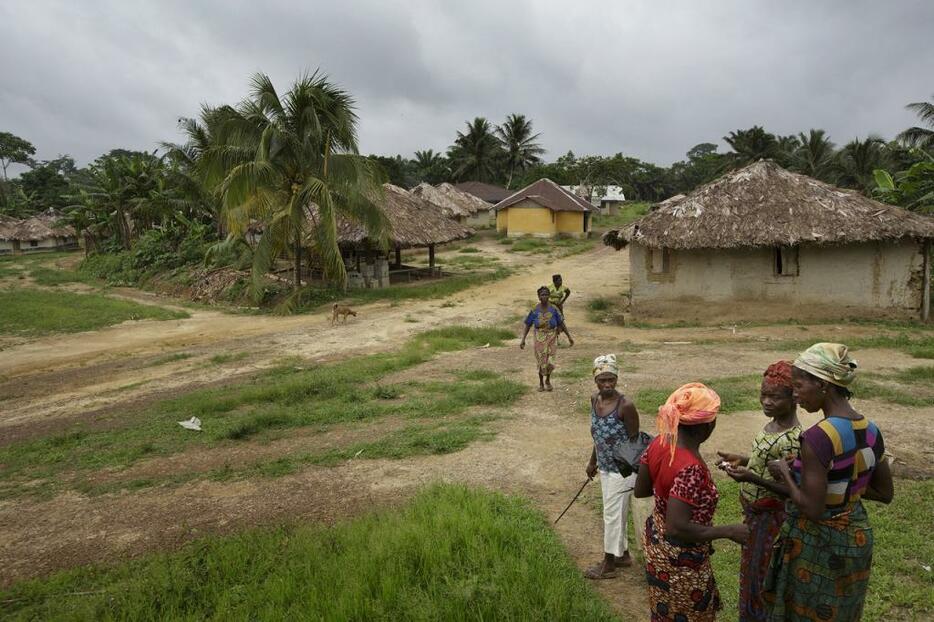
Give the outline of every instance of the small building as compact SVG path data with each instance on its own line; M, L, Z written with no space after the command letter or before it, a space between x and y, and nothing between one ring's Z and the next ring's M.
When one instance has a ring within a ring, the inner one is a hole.
M626 200L624 191L622 187L615 185L606 185L604 186L593 186L590 198L592 204L598 209L600 214L607 215L617 215L620 207Z
M46 211L21 220L6 218L0 220L0 254L13 254L48 251L56 251L78 249L77 235L73 227L58 224L61 215L51 209Z
M460 191L447 182L434 186L423 183L411 190L411 193L427 201L441 211L442 215L470 227L483 227L488 226L493 223L492 206L472 195Z
M819 316L835 318L858 316L930 317L930 248L934 233L934 219L869 199L854 191L840 189L804 175L789 172L771 161L763 160L730 173L683 196L671 197L623 230L606 232L604 242L619 249L629 246L631 311L635 315L677 316L683 320L710 315L782 319Z
M363 225L344 218L337 218L337 237L348 272L350 287L376 288L420 278L442 276L435 266L435 247L440 245L473 236L472 230L441 214L439 210L424 199L394 185L384 184L381 208L389 223L389 251L382 249L379 240L371 239ZM428 251L428 268L402 265L401 250L426 247Z
M491 205L495 205L512 194L510 190L491 184L477 181L469 181L456 184L455 187L459 191L467 193L480 199Z
M549 179L541 179L504 199L495 206L497 231L511 237L531 236L538 237L554 237L560 235L566 235L576 237L585 237L590 233L592 207L588 201L563 188Z

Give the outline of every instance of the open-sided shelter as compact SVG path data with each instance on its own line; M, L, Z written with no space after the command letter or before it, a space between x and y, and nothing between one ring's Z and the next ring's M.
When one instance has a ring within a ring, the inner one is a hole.
M65 225L59 225L60 214L50 209L25 219L0 219L0 254L9 253L17 254L22 253L74 249L78 247L77 235L73 227Z
M591 217L592 207L588 201L563 188L549 179L540 179L506 198L495 206L497 231L505 234L510 237L530 236L541 237L554 237L560 235L566 235L576 237L585 237L591 229Z
M788 318L820 310L840 317L852 315L930 316L930 248L934 233L934 219L869 199L854 191L840 189L804 175L792 173L765 159L730 173L687 194L666 200L624 230L607 232L603 241L619 249L629 245L632 313L642 315L671 307L687 313L719 305L739 313L740 303L768 304Z
M352 286L375 287L384 287L400 277L406 280L414 274L435 274L435 247L440 245L469 237L473 234L472 230L441 214L439 210L425 201L402 188L384 183L381 207L389 223L389 255L380 248L379 240L371 238L363 225L344 218L339 218L337 224L338 243L344 256ZM429 266L427 270L402 266L400 251L411 248L428 248Z

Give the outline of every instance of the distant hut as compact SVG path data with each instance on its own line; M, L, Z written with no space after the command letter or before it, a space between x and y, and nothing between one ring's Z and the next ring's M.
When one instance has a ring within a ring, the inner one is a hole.
M784 318L793 317L794 309L811 314L917 316L930 317L930 248L934 233L934 220L786 170L765 159L728 174L687 194L666 200L624 230L607 232L603 241L619 249L629 245L632 312L637 314L664 313L666 308L688 314L721 308L732 314L742 314L740 302L756 303L751 309L761 309L764 302Z
M558 235L567 235L575 237L584 237L590 232L592 207L588 201L565 189L548 179L541 179L504 199L495 205L497 231L505 234L510 237L529 235L537 237L554 237Z
M78 246L77 235L73 227L58 224L61 215L51 209L22 220L6 219L0 222L0 253L11 253L16 254L34 252L76 249Z
M454 187L461 192L465 192L482 200L491 205L495 205L512 194L510 190L495 185L477 181L469 181L456 184Z
M439 245L470 237L474 231L442 215L437 208L402 188L389 184L384 184L382 209L389 222L389 245L391 257L380 249L378 240L371 239L362 225L344 218L338 218L338 242L347 266L351 286L362 287L384 287L393 282L426 276L435 276L439 274L435 267L435 248ZM427 269L404 266L401 261L401 251L409 248L428 248L429 265Z
M607 185L603 186L593 186L591 197L591 202L599 211L602 215L614 215L618 214L620 206L626 201L625 193L622 187L615 185Z
M485 227L492 224L494 216L491 205L473 195L459 190L454 186L448 183L443 183L433 186L423 183L412 190L412 193L438 206L444 215L470 227Z

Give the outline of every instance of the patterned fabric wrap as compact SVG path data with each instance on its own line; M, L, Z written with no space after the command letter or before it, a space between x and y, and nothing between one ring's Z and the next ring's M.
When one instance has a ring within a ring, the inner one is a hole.
M653 515L647 522L643 543L651 609L651 621L656 622L709 622L714 620L717 612L722 606L710 561L713 550L709 543L698 544L678 542L664 534L669 499L675 498L692 506L691 521L703 525L711 525L719 497L708 468L695 456L683 448L678 448L674 458L669 464L669 451L656 438L643 455L642 462L649 470L652 477L655 499Z
M767 471L767 463L772 460L783 460L797 456L800 445L800 436L803 429L799 426L794 426L787 430L776 433L772 433L762 430L758 433L753 442L747 467L753 474L766 479L772 478ZM743 482L740 487L742 497L746 500L752 502L765 498L779 498L776 494L751 482Z
M618 443L629 438L628 431L618 411L623 398L621 396L613 411L605 416L599 416L596 411L595 401L592 400L591 417L591 429L597 460L598 468L603 471L619 473L619 470L613 457L613 450Z
M856 376L857 362L849 356L848 349L845 345L832 343L817 343L802 352L794 362L794 366L815 376L839 386L846 387L852 383Z
M534 307L525 320L526 325L534 327L534 349L539 373L543 375L550 375L554 370L557 351L558 328L563 322L561 315L555 307L549 305L547 309L543 309L539 306Z
M741 497L744 515L744 522L750 530L750 535L746 545L742 547L740 570L739 607L739 622L761 622L767 620L767 611L762 596L763 585L770 564L774 543L785 519L784 504L776 499L767 498L757 502L751 502Z
M614 354L607 354L596 357L593 364L593 376L596 377L604 373L610 373L616 376L619 376L619 367L616 355Z
M825 621L848 622L860 620L869 580L873 546L873 536L865 510L859 501L845 511L825 520L814 522L791 512L782 526L765 582L763 597L768 609L768 620L772 622L802 622Z
M557 306L562 304L565 294L568 289L563 283L559 289L553 284L548 285L549 295L549 299L550 303Z
M801 434L801 441L810 447L822 465L828 468L825 503L827 516L831 516L859 499L868 486L877 464L883 457L885 446L881 432L874 423L865 418L854 420L838 417L827 417ZM792 474L799 483L802 464L799 456L792 465Z
M692 425L711 422L715 419L720 407L720 399L718 394L701 383L689 383L684 385L671 394L664 405L660 406L656 421L660 442L664 446L669 446L670 458L669 464L673 461L677 442L678 428L680 424Z

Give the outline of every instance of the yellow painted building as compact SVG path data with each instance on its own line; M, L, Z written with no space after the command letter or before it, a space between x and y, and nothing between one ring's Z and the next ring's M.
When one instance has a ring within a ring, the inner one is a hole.
M589 234L591 226L591 205L585 200L571 193L548 179L541 179L501 201L495 206L497 231L511 237L531 236L536 237L554 237L560 235L566 235L576 237L585 237Z

